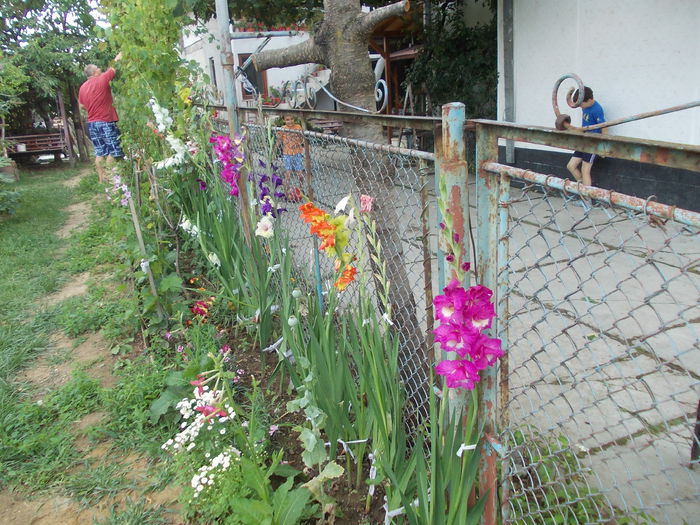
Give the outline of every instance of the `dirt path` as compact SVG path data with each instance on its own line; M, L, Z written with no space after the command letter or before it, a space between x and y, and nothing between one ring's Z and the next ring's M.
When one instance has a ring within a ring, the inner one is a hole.
M68 497L49 493L35 496L20 495L6 490L0 491L0 525L90 525L109 516L113 508L123 508L126 501L136 501L143 496L149 505L166 507L174 510L167 515L173 524L182 522L177 517L177 501L180 489L169 487L162 491L143 494L143 488L148 482L148 464L145 458L133 454L125 456L115 455L108 442L101 442L94 446L86 436L90 428L99 424L107 414L99 411L83 417L74 427L76 437L75 448L84 454L84 460L118 462L127 472L130 488L119 492L115 497L103 499L98 505L87 507ZM40 401L50 392L59 388L68 382L74 369L80 368L106 388L112 388L118 379L112 372L118 359L109 352L109 345L98 331L75 341L59 332L52 335L50 349L32 362L31 366L22 370L17 377L22 390L34 401ZM51 306L69 298L82 296L88 292L90 273L86 272L74 277L60 290L41 299L38 303L42 306ZM57 234L61 238L67 239L75 231L86 225L91 206L88 201L74 204L68 207L69 217ZM90 169L83 169L74 177L64 182L67 187L75 188ZM83 468L80 464L73 468L76 472Z

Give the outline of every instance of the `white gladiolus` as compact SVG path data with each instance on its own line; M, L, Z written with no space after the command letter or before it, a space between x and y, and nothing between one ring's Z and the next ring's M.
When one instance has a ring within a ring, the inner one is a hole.
M347 204L349 200L350 196L348 195L340 200L337 204L334 213L337 214L341 211L344 211Z
M270 217L266 215L258 222L256 227L255 234L256 235L264 238L268 238L272 237L274 233L272 221Z

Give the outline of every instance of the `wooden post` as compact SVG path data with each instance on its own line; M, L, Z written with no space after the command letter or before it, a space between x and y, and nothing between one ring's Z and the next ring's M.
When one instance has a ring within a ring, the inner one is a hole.
M57 98L58 106L62 122L62 132L63 138L67 147L68 157L72 165L75 161L75 159L72 141L70 135L68 128L68 122L66 116L65 108L62 90L59 88L57 91Z

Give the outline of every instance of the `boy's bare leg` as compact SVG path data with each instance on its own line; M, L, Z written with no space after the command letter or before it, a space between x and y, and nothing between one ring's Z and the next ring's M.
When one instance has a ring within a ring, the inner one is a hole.
M574 177L576 181L585 183L583 175L581 168L582 163L582 159L577 157L572 157L567 164L567 168ZM589 176L590 174L590 167L589 169ZM583 163L584 165L587 163Z
M592 179L591 172L593 164L583 161L581 164L582 181L584 185L588 186L592 186Z

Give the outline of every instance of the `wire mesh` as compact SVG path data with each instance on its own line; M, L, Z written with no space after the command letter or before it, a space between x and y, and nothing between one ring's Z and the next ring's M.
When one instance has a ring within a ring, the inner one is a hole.
M507 445L503 463L504 517L505 523L617 523L624 517L635 523L652 522L675 524L696 522L700 504L700 476L697 459L691 460L700 391L700 353L698 334L700 288L698 231L700 224L688 225L589 200L512 178L519 188L511 187L508 226L501 236L509 245L507 261L500 261L499 271L509 284L507 296L499 298L508 313L499 328L506 341L509 355L508 402L501 409L501 438Z
M302 200L312 199L315 205L332 214L338 201L350 194L357 206L361 195L366 194L375 198L373 216L377 222L377 234L382 244L381 260L386 263L390 286L391 317L386 317L400 340L399 365L409 401L407 415L427 415L427 388L428 370L432 359L429 344L432 327L431 303L426 300L425 288L433 286L432 269L436 238L435 218L428 215L427 189L434 187L432 155L424 152L377 145L325 134L272 128L269 134L267 128L248 124L248 143L253 171L260 169L268 156L270 136L273 141L273 170L283 178L286 200L278 205L288 210L277 218L276 228L282 228L288 236L294 264L309 289L316 289L316 264L319 268L321 289L325 291L330 289L337 276L333 260L322 254L318 257L318 240L309 233L309 226L301 219L298 208ZM278 145L283 133L297 133L305 138L304 170L286 172ZM341 308L358 301L358 288L351 286L341 293L339 300ZM366 292L374 299L378 317L385 314L377 298L377 284L371 281ZM364 239L352 238L348 251L357 254L363 241L365 250L372 251ZM366 268L357 268L372 275L377 273L377 266L369 260Z

